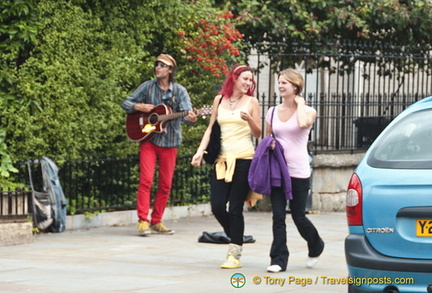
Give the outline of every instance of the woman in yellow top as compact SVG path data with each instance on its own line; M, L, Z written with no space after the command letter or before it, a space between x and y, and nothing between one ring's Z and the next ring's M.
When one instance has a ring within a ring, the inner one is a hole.
M249 191L248 172L254 153L254 145L251 137L259 138L261 134L259 101L252 96L256 87L252 68L246 65L237 64L229 72L219 93L214 99L212 115L208 126L202 138L200 145L191 162L192 166L200 166L204 152L209 142L213 123L217 119L221 129L221 153L215 163L215 170L211 176L211 202L212 212L230 239L229 247L226 259L221 268L241 268L240 259L243 243L244 225L243 208L246 197ZM228 201L229 206L227 211Z

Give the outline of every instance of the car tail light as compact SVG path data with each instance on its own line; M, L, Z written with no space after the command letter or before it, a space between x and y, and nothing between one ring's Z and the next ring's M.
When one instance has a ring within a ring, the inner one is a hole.
M357 174L354 173L351 177L348 187L346 197L346 210L348 225L353 226L358 226L363 224L362 221L362 189L361 182Z

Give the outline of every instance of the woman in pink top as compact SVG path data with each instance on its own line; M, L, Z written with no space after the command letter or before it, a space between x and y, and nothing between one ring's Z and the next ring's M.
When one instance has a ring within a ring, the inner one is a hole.
M309 254L305 265L311 269L317 264L318 258L324 248L324 243L313 224L306 216L305 212L306 202L310 186L310 177L311 173L307 148L309 132L316 118L316 110L305 104L305 99L299 95L303 89L303 77L297 70L289 69L279 72L278 81L278 87L283 103L268 110L266 117L267 126L265 135L270 136L272 132L275 138L280 142L284 149L284 153L291 179L293 199L289 201L292 218L300 234L307 242ZM273 240L270 253L271 265L267 268L267 272L276 272L285 271L287 266L289 253L286 241L286 197L282 188L272 188L271 199L273 215ZM272 118L273 109L275 110Z

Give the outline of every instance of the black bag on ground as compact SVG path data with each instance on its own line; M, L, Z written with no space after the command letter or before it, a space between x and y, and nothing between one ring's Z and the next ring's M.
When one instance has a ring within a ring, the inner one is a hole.
M207 232L203 232L203 234L198 238L198 242L208 243L225 244L229 244L230 242L230 238L224 233L226 232L215 232L211 233ZM254 243L255 239L250 235L244 235L243 242L246 243Z

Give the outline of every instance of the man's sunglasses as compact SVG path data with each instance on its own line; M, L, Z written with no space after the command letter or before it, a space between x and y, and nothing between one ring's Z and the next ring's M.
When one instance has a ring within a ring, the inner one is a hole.
M155 67L159 66L163 68L170 67L172 67L162 62L158 61L156 62L155 63Z

